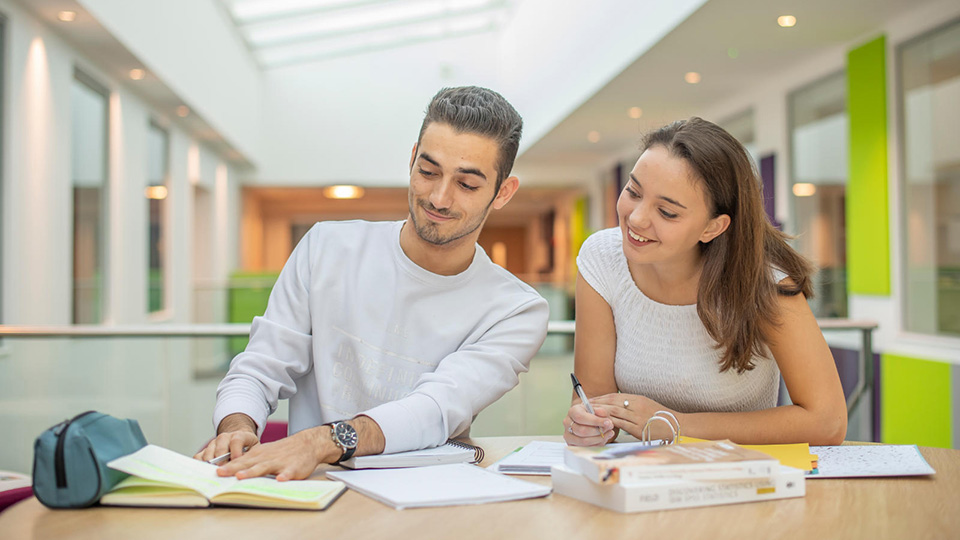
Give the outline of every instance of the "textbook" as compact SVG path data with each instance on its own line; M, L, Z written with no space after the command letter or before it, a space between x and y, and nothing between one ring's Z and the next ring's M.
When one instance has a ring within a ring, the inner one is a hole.
M564 466L553 466L551 473L554 493L624 513L709 506L799 497L805 496L804 470L778 465L775 473L768 477L743 478L732 480L689 480L673 478L650 479L629 484L599 484Z
M551 487L521 480L492 472L478 466L464 463L422 467L372 470L326 471L326 476L343 482L352 489L397 509L462 505L509 501L548 496Z
M652 446L646 443L621 443L598 447L569 447L564 450L564 465L599 484L628 483L656 478L707 479L713 480L771 476L776 472L779 462L770 455L736 445L728 440Z
M148 445L134 453L108 462L109 467L132 475L119 483L116 487L101 498L101 504L119 506L208 507L212 504L221 505L285 509L324 510L346 489L344 483L322 480L312 480L280 482L271 478L255 478L240 480L235 477L220 477L216 475L217 466L187 457L167 449L152 445Z
M355 456L340 463L343 467L351 469L371 469L416 467L456 463L479 463L483 458L484 453L481 448L457 440L448 440L445 444L433 448L390 454L385 454L362 456Z

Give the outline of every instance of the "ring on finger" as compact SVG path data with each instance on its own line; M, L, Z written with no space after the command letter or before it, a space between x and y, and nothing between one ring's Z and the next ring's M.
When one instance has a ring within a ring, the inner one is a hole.
M628 409L630 404L629 400L624 400L623 403L623 408Z

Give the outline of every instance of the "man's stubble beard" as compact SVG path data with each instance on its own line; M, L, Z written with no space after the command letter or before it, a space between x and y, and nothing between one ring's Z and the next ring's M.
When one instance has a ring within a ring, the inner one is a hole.
M430 203L418 199L414 200L411 195L409 206L410 214L417 235L424 241L433 245L440 246L446 245L461 239L471 234L483 225L488 214L491 206L496 197L489 202L475 222L468 224L462 229L454 232L446 237L441 236L438 230L440 225L432 223L420 223L417 218L415 207L425 208L429 207L430 211L439 215L445 215L444 212L437 209Z

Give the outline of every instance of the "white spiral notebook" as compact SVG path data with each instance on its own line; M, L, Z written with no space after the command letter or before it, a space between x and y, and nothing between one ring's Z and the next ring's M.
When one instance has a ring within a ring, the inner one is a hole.
M390 454L382 454L353 457L340 463L344 467L350 469L375 469L417 467L457 463L478 463L483 460L484 452L480 447L451 439L441 446L426 449Z
M470 464L453 464L410 468L388 469L375 469L326 472L326 477L344 482L349 488L397 509L465 505L517 500L547 496L551 490L549 486L537 484L498 474Z

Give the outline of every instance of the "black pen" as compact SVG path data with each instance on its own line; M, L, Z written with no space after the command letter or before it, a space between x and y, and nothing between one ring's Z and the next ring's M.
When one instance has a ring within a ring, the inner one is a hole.
M575 391L581 400L585 408L590 414L595 415L595 411L589 402L585 394L579 381L573 372L571 376L573 386ZM602 437L603 431L601 427L597 426L599 432Z

